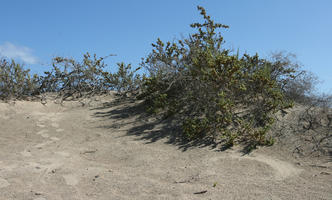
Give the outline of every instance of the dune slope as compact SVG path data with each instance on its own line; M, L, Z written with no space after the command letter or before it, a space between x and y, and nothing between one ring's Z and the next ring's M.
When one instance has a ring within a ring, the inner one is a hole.
M83 107L74 102L66 102L63 106L49 102L44 105L38 102L29 102L19 101L9 104L0 102L0 200L16 199L21 200L85 200L96 199L100 200L119 199L274 199L332 199L332 177L331 162L326 161L315 165L307 164L281 152L277 152L277 147L267 147L261 148L248 155L241 153L240 148L234 148L223 151L207 146L190 146L179 143L169 134L162 131L162 125L157 123L155 119L142 116L137 102L118 102L110 98L105 98L89 107Z

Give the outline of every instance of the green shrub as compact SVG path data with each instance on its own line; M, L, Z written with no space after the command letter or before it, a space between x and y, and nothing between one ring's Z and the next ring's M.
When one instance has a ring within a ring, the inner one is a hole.
M39 78L36 74L32 76L30 75L29 70L24 69L23 65L17 63L13 60L9 61L5 59L1 59L0 62L0 99L8 99L15 98L20 99L35 95L39 93L38 89L39 83Z
M97 58L95 54L91 59L90 53L86 53L83 58L82 62L78 62L73 59L60 57L55 57L53 60L53 69L49 72L44 72L45 76L41 77L41 86L40 90L43 92L56 92L64 99L71 97L79 98L85 96L89 96L99 94L105 92L109 89L106 85L104 79L105 74L104 69L105 65L103 61L106 58Z
M203 137L219 138L231 145L241 142L257 145L270 144L272 139L265 137L273 122L273 114L281 110L292 106L292 102L286 98L282 88L284 80L292 80L297 69L289 65L281 65L277 62L273 62L260 58L257 54L253 56L245 54L241 57L237 55L233 55L230 50L223 48L224 40L220 33L215 32L219 28L228 28L228 26L216 23L206 13L203 7L197 7L204 19L204 23L195 23L190 26L196 29L197 33L191 34L187 39L163 43L159 38L153 46L153 50L141 65L149 71L149 77L144 80L141 97L146 100L150 111L172 114L182 120L182 129L185 136L190 139L195 139Z
M123 62L118 64L118 71L115 73L111 73L105 70L106 65L104 62L105 57L98 58L95 54L93 57L88 53L83 55L83 60L80 62L70 58L58 57L54 57L51 71L46 71L43 76L33 75L32 77L29 73L29 70L25 70L22 65L18 64L13 60L9 61L5 59L0 60L0 99L21 98L29 96L37 97L36 95L48 93L53 93L57 94L57 98L61 98L61 100L82 98L105 93L111 90L115 90L121 95L136 94L141 83L141 76L137 72L140 68L133 70L130 64L126 66Z
M141 76L135 72L141 69L139 68L132 70L131 64L126 65L122 62L117 64L118 68L118 70L116 73L112 74L109 73L103 74L106 82L105 84L109 86L109 88L114 89L121 95L133 94L139 90L139 86L141 83Z
M140 81L140 76L135 74L138 69L132 72L131 65L126 65L123 63L118 63L118 71L113 74L105 70L105 63L103 62L106 57L97 58L96 54L92 57L89 53L86 53L83 58L82 62L78 62L73 59L67 58L57 57L53 59L53 70L50 72L45 72L45 76L40 78L42 83L41 88L42 92L56 92L63 100L69 97L73 97L78 98L91 96L101 94L111 90L115 90L121 95L138 90L138 85Z

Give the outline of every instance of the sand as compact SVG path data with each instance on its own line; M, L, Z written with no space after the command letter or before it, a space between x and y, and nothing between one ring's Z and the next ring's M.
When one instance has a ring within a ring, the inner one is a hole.
M156 123L156 119L142 115L137 102L126 101L122 102L115 101L115 97L105 97L89 106L82 107L79 102L66 102L62 105L56 104L51 101L44 105L39 102L17 101L13 103L0 103L0 200L74 200L147 199L256 199L271 199L275 200L284 199L332 199L332 178L331 161L325 160L315 163L295 158L278 146L260 148L249 154L243 154L240 147L236 147L223 151L218 148L202 145L187 145L178 143L171 134L172 129L163 129L162 124Z

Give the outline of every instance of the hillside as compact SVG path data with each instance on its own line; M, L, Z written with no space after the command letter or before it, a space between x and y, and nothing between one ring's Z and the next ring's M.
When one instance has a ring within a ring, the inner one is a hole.
M241 146L231 148L223 151L216 145L182 141L170 124L145 114L139 101L127 100L111 95L83 101L90 106L73 101L66 101L61 105L49 100L45 103L26 101L18 101L7 103L0 103L0 199L66 200L73 199L87 200L96 199L228 199L332 199L332 167L328 141L324 141L327 147L326 152L309 154L310 147L297 135L285 134L271 147L261 147L248 154L244 153ZM294 122L296 112L292 110L280 118L283 122ZM293 149L297 147L303 150L301 154Z

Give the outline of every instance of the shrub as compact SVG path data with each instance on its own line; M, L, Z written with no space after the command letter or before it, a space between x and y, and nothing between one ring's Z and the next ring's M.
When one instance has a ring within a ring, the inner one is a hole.
M141 76L137 72L140 68L133 70L130 64L119 63L117 72L113 74L105 70L106 65L103 61L108 57L102 57L98 58L96 55L92 56L88 53L83 55L83 60L79 62L71 58L58 57L54 57L51 71L46 71L43 76L33 75L32 77L29 73L29 70L25 70L22 65L18 64L13 60L9 61L5 59L0 60L0 98L3 99L18 98L18 99L30 96L37 97L37 95L48 93L55 93L61 101L71 98L72 99L88 97L108 92L108 91L113 90L117 91L119 95L125 95L137 93L141 80Z
M86 53L83 58L82 62L78 62L73 59L60 57L55 57L53 60L53 69L49 72L44 72L45 76L41 77L41 86L40 90L45 93L46 92L56 92L63 100L69 97L73 97L77 98L99 94L104 92L109 89L106 85L103 77L104 77L106 72L102 71L105 66L103 60L106 58L97 58L95 54L91 59L91 54Z
M296 56L293 54L287 54L283 52L272 53L271 61L275 63L276 68L273 71L273 75L285 94L287 98L301 104L309 105L315 102L316 96L315 87L318 82L318 78L312 73L308 71L302 70L300 65L296 61ZM280 69L294 69L295 71L291 77L286 77L280 76Z
M190 26L196 29L197 33L191 34L188 38L174 42L162 42L159 38L153 46L152 51L142 64L149 72L149 77L145 78L140 97L146 101L150 111L163 113L168 116L172 115L182 120L182 129L185 136L190 139L194 139L202 137L220 138L230 145L240 142L245 142L254 146L258 144L270 144L271 140L266 135L274 121L272 114L280 110L292 106L292 102L287 99L282 89L282 81L292 79L296 71L294 67L262 59L257 54L253 56L245 54L241 57L237 55L232 55L230 50L223 48L224 40L220 33L215 32L219 28L228 28L228 26L214 22L202 7L197 7L204 19L204 23L195 23Z
M118 68L117 72L113 74L108 73L104 73L103 76L105 79L105 85L108 85L109 88L114 89L122 96L135 93L139 90L139 86L141 83L141 76L135 72L141 69L139 68L132 70L131 64L126 65L122 62L117 64Z
M39 82L39 78L36 74L32 76L30 75L29 70L24 69L23 65L17 63L13 60L9 61L5 59L1 59L0 62L0 98L4 100L5 99L7 100L13 98L21 99L26 97L35 95L39 93L38 88Z
M47 76L41 77L41 86L40 90L43 92L56 92L61 99L64 100L70 97L78 98L91 96L104 93L110 90L115 90L121 95L129 93L137 90L140 78L140 76L134 74L138 69L134 71L131 70L131 65L126 65L123 63L118 63L118 71L113 74L105 70L105 63L103 62L106 57L97 58L96 54L93 57L88 53L86 53L83 58L82 62L78 62L73 59L60 57L53 58L53 71L44 73Z

